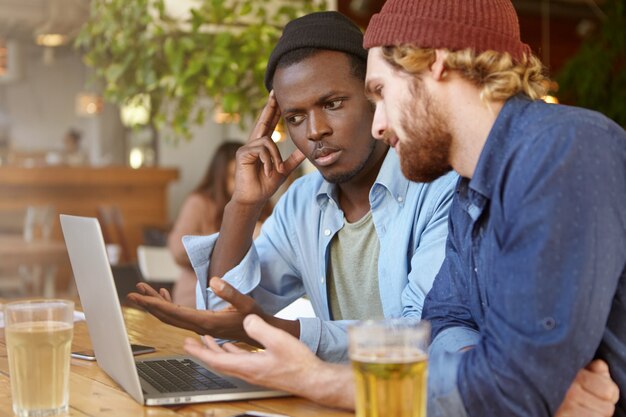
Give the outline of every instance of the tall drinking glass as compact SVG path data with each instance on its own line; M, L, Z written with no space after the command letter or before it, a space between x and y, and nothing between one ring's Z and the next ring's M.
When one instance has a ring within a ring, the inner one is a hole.
M426 417L427 380L428 358L427 354L430 337L430 327L427 322L407 319L389 319L377 321L364 321L349 327L349 353L355 377L356 391L356 417Z
M73 334L73 320L74 302L65 300L33 300L8 303L4 306L5 320L5 336L7 345L12 396L13 412L20 417L38 417L59 415L68 411L69 397L69 371L71 343Z

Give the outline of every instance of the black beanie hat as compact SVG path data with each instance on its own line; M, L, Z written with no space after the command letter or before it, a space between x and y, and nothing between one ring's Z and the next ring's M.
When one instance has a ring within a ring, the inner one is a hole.
M278 62L283 55L294 50L302 48L316 48L343 52L355 55L365 60L367 59L367 52L363 47L363 35L358 26L347 17L336 11L315 12L290 21L286 26L282 35L270 56L265 74L264 83L269 92L270 87Z

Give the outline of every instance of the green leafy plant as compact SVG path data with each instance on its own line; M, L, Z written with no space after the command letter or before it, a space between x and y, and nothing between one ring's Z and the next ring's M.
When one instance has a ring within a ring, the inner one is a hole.
M240 115L240 123L255 116L262 107L267 97L263 84L264 73L270 53L288 21L307 13L324 9L325 2L320 0L274 1L275 11L270 13L266 9L271 2L248 0L197 0L197 6L190 9L190 17L185 21L176 20L167 15L164 0L92 0L89 20L83 27L74 44L84 52L84 62L94 69L96 79L104 80L104 98L114 103L124 105L148 96L150 104L150 120L158 129L164 125L171 127L175 138L189 138L191 124L202 124L208 111L218 108L227 113ZM207 105L205 98L211 98L212 106Z
M621 126L626 127L626 3L622 0L610 0L605 3L606 20L602 23L599 31L583 42L577 54L569 60L557 75L556 79L559 84L559 95L567 102L573 102L581 106L599 111L616 121Z

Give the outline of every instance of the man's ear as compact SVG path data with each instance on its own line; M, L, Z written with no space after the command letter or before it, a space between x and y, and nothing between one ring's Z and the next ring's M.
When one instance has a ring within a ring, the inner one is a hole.
M434 50L436 54L436 58L433 64L431 65L430 70L432 76L436 81L440 81L444 78L447 71L445 65L445 61L447 57L448 53L447 51L439 49Z

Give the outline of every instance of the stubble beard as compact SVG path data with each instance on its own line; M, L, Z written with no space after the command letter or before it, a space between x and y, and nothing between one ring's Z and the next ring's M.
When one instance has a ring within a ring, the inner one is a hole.
M368 146L367 156L363 159L357 167L349 171L345 172L341 172L333 174L322 175L326 181L332 184L340 184L348 182L357 176L365 167L372 157L374 153L376 144L376 140L371 140Z
M431 182L451 171L450 158L450 152L452 141L452 136L447 128L443 114L424 87L420 85L420 81L416 80L412 86L410 103L402 108L400 122L406 136L405 140L398 143L398 151L402 173L411 181L422 182Z

